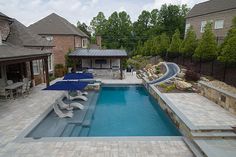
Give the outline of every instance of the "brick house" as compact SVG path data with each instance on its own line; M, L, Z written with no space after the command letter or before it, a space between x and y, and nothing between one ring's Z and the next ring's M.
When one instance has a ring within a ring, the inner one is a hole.
M70 50L74 51L75 50L79 48L87 48L89 43L89 38L86 34L62 17L54 13L53 13L33 24L28 27L31 30L35 33L48 40L48 41L52 41L54 46L53 49L53 60L54 66L57 64L61 64L65 65L65 56L68 52Z
M210 0L205 2L197 4L193 7L187 15L186 18L186 25L185 29L187 32L187 29L191 26L193 26L193 28L196 33L198 39L201 38L203 31L204 33L204 28L207 23L208 22L212 22L213 28L213 32L214 32L217 39L218 43L221 43L226 35L232 24L232 20L236 15L236 0Z
M21 82L25 78L27 78L33 82L35 78L33 64L34 61L39 60L42 62L43 70L42 74L45 82L49 85L48 59L52 53L48 51L42 49L45 47L52 48L51 44L39 36L28 31L27 27L22 24L16 20L9 17L0 12L0 94L4 93L5 87L7 84L7 80L12 80L14 84L14 82Z

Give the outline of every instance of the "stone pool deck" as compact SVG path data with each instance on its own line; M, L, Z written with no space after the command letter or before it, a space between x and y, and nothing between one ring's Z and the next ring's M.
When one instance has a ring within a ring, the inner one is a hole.
M151 157L165 157L169 156L184 157L192 157L193 155L181 137L141 137L105 138L86 138L79 140L62 140L58 141L54 140L46 141L36 141L23 142L15 141L16 136L17 137L42 114L44 113L56 98L60 96L63 92L55 91L41 91L46 85L40 85L33 88L30 95L23 98L18 98L14 100L0 101L0 156L5 157L46 157L77 157L75 156L85 157L142 157L146 156ZM130 80L123 83L129 84L132 81L131 77Z

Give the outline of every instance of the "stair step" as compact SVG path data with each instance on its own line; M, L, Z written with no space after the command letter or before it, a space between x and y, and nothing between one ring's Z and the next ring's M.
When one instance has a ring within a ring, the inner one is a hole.
M80 134L82 127L81 125L76 125L73 130L70 136L71 137L78 137Z
M199 137L210 137L208 138L212 137L216 138L217 137L221 138L222 137L229 137L236 138L236 134L235 133L231 131L232 132L228 131L226 132L193 132L191 133L193 137L196 137L194 138Z
M87 137L89 133L90 128L88 127L83 127L83 129L81 131L79 136L83 137Z
M67 124L67 125L63 131L61 135L61 137L70 137L71 134L75 126L75 124Z
M189 139L185 137L183 137L184 142L186 143L189 148L193 153L196 157L204 157L203 153L201 151L196 145L197 144L195 144Z

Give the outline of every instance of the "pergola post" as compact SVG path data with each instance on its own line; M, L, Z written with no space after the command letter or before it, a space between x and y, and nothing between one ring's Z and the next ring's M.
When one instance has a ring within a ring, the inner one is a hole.
M43 59L43 63L45 74L46 84L47 88L50 84L49 80L49 76L48 63L48 58L47 57Z
M30 61L30 66L31 80L31 84L32 88L34 85L33 80L34 82L34 78L33 65L33 61Z

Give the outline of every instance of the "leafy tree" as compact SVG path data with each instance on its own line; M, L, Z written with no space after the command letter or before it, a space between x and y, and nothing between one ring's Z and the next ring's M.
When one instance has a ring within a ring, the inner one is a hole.
M219 55L218 60L222 61L223 62L231 64L232 63L236 63L236 43L235 45L236 41L236 16L232 21L232 26L227 35L225 38L225 39L221 46L220 57Z
M181 52L183 56L186 57L191 57L194 53L198 43L197 42L196 34L195 33L192 26L188 29L188 30L185 38L182 43L180 47L180 54Z
M132 66L136 69L140 69L145 67L146 66L148 62L146 57L141 55L137 55L135 56L134 56L131 58L127 60L127 64Z
M178 56L180 47L182 42L180 38L180 33L178 29L174 32L176 33L172 36L172 40L170 46L168 50L168 57L174 58Z
M79 21L77 23L77 28L78 28L90 37L91 37L91 34L89 26L88 26L84 23L80 24L82 23Z
M71 58L70 59L68 55L73 51L71 50L73 49L69 48L68 52L65 56L65 63L66 67L73 67L74 63L72 59Z
M160 25L162 29L162 32L167 32L165 33L169 36L172 36L177 28L178 29L179 29L182 36L183 36L184 32L185 20L186 15L189 10L186 5L178 6L180 5L174 5L170 4L170 5L165 4L163 5L162 5L160 10L159 13L159 19Z
M169 38L166 34L167 33L162 33L160 37L159 51L159 55L163 57L165 57L167 53L168 48L170 43L170 39Z
M97 16L93 18L91 22L90 23L91 27L93 30L95 35L102 35L104 34L107 20L106 19L103 12L99 12Z
M196 49L194 54L194 58L207 61L210 61L215 59L217 55L217 45L215 36L213 32L212 31L212 27L211 23L207 23L207 25L205 27L205 32L204 32L200 41L197 48Z

